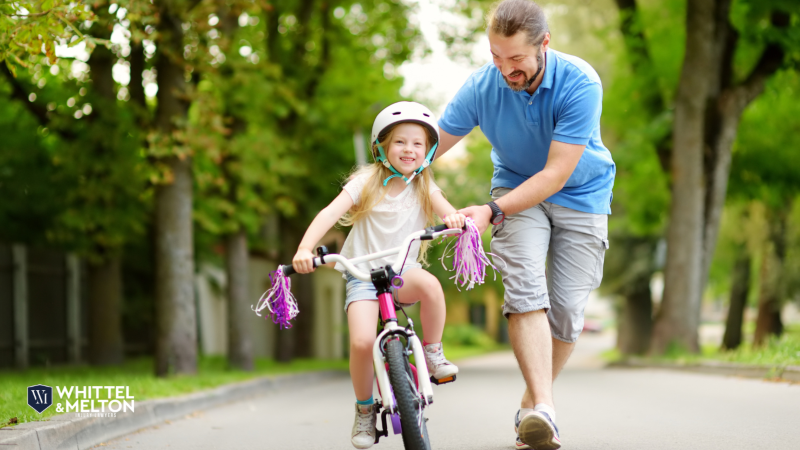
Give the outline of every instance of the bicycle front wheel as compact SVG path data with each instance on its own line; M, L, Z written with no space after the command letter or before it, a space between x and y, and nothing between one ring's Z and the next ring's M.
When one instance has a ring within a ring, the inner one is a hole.
M404 346L400 339L395 337L390 339L386 343L386 355L389 368L389 377L399 411L405 450L430 450L431 448L427 430L426 421L415 381L407 357L404 353Z

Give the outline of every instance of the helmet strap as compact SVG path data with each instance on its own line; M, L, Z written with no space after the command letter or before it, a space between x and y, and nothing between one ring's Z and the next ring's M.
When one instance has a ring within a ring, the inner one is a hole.
M384 151L381 145L379 145L377 139L375 143L379 151L379 155L376 160L381 163L387 168L391 170L394 173L383 181L383 186L386 186L392 178L400 177L407 181L406 176L404 176L395 169L388 160Z
M406 180L407 186L419 173L430 165L435 154L435 152L438 146L438 141L431 149L426 156L425 160L421 166Z

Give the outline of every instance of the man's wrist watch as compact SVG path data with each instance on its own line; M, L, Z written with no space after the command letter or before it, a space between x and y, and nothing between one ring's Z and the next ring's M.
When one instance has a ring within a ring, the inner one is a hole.
M492 215L490 221L491 225L498 225L502 223L505 219L505 215L497 204L493 201L486 203L490 207L492 211Z

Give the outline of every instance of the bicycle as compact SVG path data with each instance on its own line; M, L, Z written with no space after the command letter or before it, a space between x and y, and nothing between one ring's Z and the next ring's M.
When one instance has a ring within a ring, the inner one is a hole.
M414 331L414 325L399 303L394 301L391 287L400 288L404 282L399 275L405 262L404 253L407 258L409 246L416 240L432 240L441 236L462 234L463 229L448 229L446 225L438 225L418 231L406 237L401 246L379 252L350 259L338 254L328 253L325 247L317 248L317 256L314 260L314 267L331 262L341 263L353 277L363 281L371 281L377 290L381 325L384 331L379 333L373 346L373 363L380 399L378 404L383 430L377 429L375 444L379 443L380 437L388 437L387 416L390 416L394 434L402 434L404 447L409 450L431 450L424 409L433 403L432 384L443 384L455 381L456 375L438 381L430 375L425 363L422 344ZM394 255L398 255L394 264L374 269L367 273L356 268L356 264ZM407 327L398 325L396 311L402 311L407 321ZM286 276L296 273L290 264L278 267ZM417 367L409 362L410 355L416 355Z

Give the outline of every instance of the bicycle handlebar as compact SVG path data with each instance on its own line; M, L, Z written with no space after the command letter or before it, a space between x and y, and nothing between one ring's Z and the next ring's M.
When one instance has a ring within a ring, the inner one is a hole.
M281 265L280 267L283 272L284 275L288 277L289 276L297 273L293 267L292 265Z
M360 270L354 265L396 254L397 256L392 267L396 273L400 273L400 265L403 264L404 253L408 248L412 241L417 239L422 240L431 240L440 236L460 234L466 227L462 229L450 229L444 224L440 224L413 233L407 237L400 246L390 249L363 256L350 259L338 254L329 254L319 257L313 259L313 267L315 268L328 262L337 262L342 264L352 276L360 280L369 282L371 279L371 275ZM292 265L282 265L278 268L287 276L297 273Z

